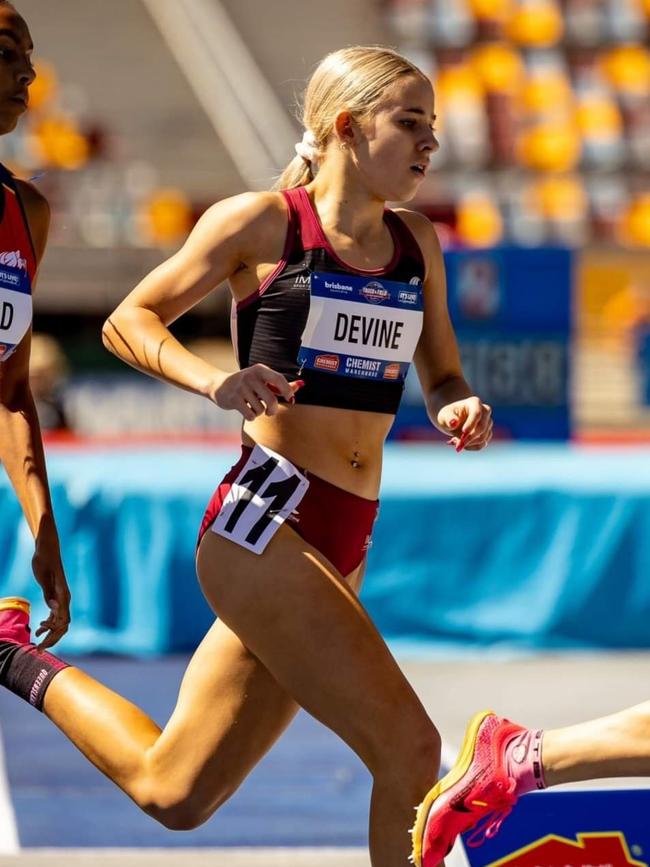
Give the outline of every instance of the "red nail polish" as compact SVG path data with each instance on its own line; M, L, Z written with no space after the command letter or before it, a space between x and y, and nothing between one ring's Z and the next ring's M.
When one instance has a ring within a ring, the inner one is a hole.
M453 419L449 422L449 426L452 428L454 428L458 425L458 421L457 419Z
M295 382L294 385L296 389L303 387L305 384L306 383L302 380L299 380Z

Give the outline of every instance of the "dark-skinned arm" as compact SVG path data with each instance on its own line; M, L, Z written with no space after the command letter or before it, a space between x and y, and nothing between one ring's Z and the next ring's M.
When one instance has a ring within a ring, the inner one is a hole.
M52 508L40 427L29 383L29 365L31 338L31 329L8 360L0 365L0 459L9 477L35 540L35 552L32 562L32 569L51 613L40 626L36 634L45 635L39 647L46 648L55 644L67 631L70 620L70 596L61 560L59 540ZM30 183L16 181L25 210L34 244L38 267L45 249L49 227L50 213L47 201Z

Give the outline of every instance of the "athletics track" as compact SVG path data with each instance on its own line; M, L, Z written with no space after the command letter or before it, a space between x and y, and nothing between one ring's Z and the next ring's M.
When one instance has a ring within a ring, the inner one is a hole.
M308 867L366 867L366 813L370 780L360 761L333 735L303 713L228 804L200 830L180 833L167 831L142 814L76 752L44 718L5 692L0 694L0 710L11 805L15 814L19 851L10 851L6 827L0 867L168 867L192 853L192 867ZM460 743L466 717L476 708L490 706L523 722L550 727L596 716L646 699L650 670L650 654L581 654L503 659L402 659L403 668L439 725L447 743ZM139 661L93 657L82 661L85 668L142 705L162 724L171 710L186 658L169 657L158 660Z

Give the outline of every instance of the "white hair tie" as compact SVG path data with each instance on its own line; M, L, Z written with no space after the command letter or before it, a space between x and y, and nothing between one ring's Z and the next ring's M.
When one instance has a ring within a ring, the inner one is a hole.
M295 145L295 150L298 156L313 166L316 162L316 156L318 149L318 143L313 133L309 130L305 130L302 140Z

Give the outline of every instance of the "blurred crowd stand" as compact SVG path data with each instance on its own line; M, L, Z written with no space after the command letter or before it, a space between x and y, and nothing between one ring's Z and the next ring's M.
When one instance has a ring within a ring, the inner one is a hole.
M480 247L504 241L527 245L558 243L574 246L605 241L632 247L650 247L650 4L639 0L385 0L386 16L398 47L429 73L435 86L441 149L432 162L433 172L420 197L420 208L452 229L447 239L457 244Z
M89 102L87 94L80 85L65 85L59 82L56 69L44 59L36 60L37 77L30 89L30 110L13 134L0 140L0 158L17 176L33 180L50 201L53 211L51 243L67 246L84 245L90 247L171 247L180 243L188 233L196 217L192 203L182 190L160 186L154 164L141 160L124 160L119 145Z

